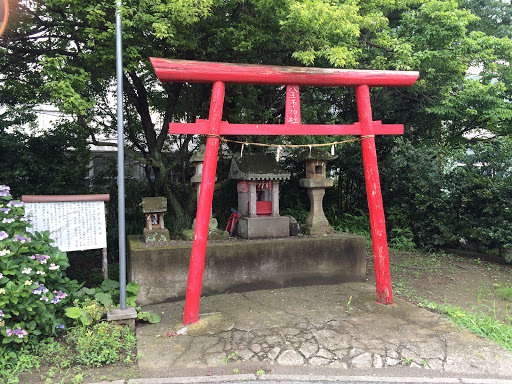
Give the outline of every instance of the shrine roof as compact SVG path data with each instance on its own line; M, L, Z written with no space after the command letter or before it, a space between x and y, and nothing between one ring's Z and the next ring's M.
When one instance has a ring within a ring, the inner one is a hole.
M279 165L273 154L257 153L252 154L234 155L231 164L229 176L230 179L239 180L285 180L290 179L290 173L283 170Z

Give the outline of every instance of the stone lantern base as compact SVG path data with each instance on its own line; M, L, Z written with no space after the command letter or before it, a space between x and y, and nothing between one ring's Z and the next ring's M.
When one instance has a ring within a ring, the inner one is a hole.
M308 235L321 235L334 233L334 229L330 225L324 213L322 202L325 194L325 188L332 187L334 182L332 179L324 178L317 178L311 179L307 178L299 180L301 186L307 189L307 192L310 199L310 212L302 228L304 233Z
M208 240L225 240L229 239L229 232L218 228L218 222L214 217L210 218L208 234ZM193 241L194 237L195 225L196 219L194 219L193 224L191 229L183 230L181 233L181 239L188 241Z
M146 228L144 228L143 233L143 238L145 243L149 243L165 241L170 241L170 235L168 229L154 229L150 230Z
M302 228L304 234L309 235L318 235L331 234L335 232L335 231L331 226L327 225L317 225L310 227L306 226L308 225L303 225Z

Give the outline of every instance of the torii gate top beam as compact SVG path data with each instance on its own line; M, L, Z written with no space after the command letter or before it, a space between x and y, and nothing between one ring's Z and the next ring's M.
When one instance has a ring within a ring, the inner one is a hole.
M262 84L277 85L292 84L302 86L337 86L356 87L362 85L367 85L371 87L407 87L412 85L419 76L419 72L415 71L358 70L317 68L282 66L203 62L157 58L149 58L152 64L159 80L165 82L211 83L218 81L226 83L249 84Z

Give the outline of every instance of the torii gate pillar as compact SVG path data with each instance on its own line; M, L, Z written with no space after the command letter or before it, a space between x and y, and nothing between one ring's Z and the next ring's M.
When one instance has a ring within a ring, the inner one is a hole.
M371 228L375 275L377 288L377 301L383 304L392 304L392 296L387 238L383 205L377 161L375 141L372 124L372 114L369 91L368 85L361 85L356 88L356 96L359 120L361 124L362 135L367 137L362 140L362 148L363 162Z
M170 123L170 133L179 134L207 134L207 139L202 178L186 294L186 299L183 324L196 323L199 319L199 307L209 223L215 180L220 135L361 135L363 161L370 218L375 268L377 299L381 304L392 304L392 298L386 230L376 152L374 134L403 134L403 125L386 125L372 119L369 87L407 87L415 82L420 73L409 71L374 71L252 65L242 64L195 62L191 61L150 58L160 82L214 83L208 121L199 120L192 124ZM303 125L298 121L282 124L231 124L221 121L225 89L225 83L289 85L300 86L344 86L355 87L359 121L350 125Z

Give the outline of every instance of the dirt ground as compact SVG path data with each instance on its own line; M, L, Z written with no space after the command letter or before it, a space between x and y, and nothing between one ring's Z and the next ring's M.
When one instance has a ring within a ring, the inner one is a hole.
M490 260L484 255L477 255L473 254L468 257L459 256L442 252L433 253L402 251L391 250L390 257L391 277L394 297L398 297L413 303L419 303L425 300L439 304L447 304L459 307L465 311L484 312L512 326L512 302L502 298L501 291L507 287L512 287L512 265L500 263L501 260ZM20 383L32 384L37 383L80 383L82 377L84 382L136 378L141 374L138 370L136 365L130 366L119 365L95 369L88 369L84 367L72 367L67 371L62 371L54 375L48 375L47 367L31 374L25 373L20 378ZM367 249L367 256L368 265L367 272L368 284L374 284L373 258L371 249Z
M413 303L418 303L425 300L439 304L446 304L458 307L467 311L482 312L494 317L512 326L512 301L504 299L502 295L503 288L512 287L512 265L503 263L495 258L485 255L469 254L462 256L440 252L435 253L390 251L390 257L391 279L394 296L402 298ZM373 258L370 251L368 255L368 283L374 283Z

